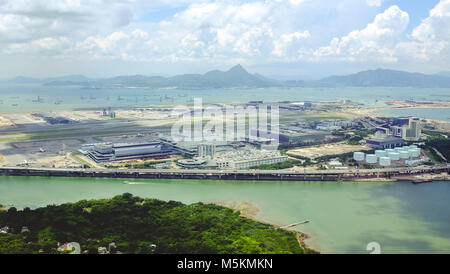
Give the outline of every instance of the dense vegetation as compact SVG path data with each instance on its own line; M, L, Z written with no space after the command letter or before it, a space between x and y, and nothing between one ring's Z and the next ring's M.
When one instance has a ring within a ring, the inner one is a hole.
M287 154L289 157L297 159L302 160L302 163L297 166L302 166L304 167L314 164L314 163L310 158L298 155L292 154Z
M434 160L438 162L441 162L450 161L450 139L442 136L433 136L428 139L422 147L423 148L427 151L428 155ZM440 154L446 158L442 160L442 157L436 153L435 149L440 152Z
M301 141L295 142L283 143L279 144L279 149L282 150L286 150L298 148L313 146L326 144L337 143L343 141L348 137L344 136L340 136L336 135L332 138L318 141Z
M147 162L136 164L129 164L123 165L127 168L136 169L154 169L157 164L165 163L169 160L165 159L163 160L148 162ZM113 166L112 166L112 168L117 168Z
M280 229L245 218L230 209L214 205L198 204L186 205L175 201L166 202L153 199L144 199L126 194L111 199L84 201L57 206L53 205L33 210L27 208L21 211L11 208L7 211L0 211L0 227L9 226L9 234L0 234L0 253L57 253L57 243L78 242L81 246L83 253L97 253L99 247L108 247L111 242L116 244L111 253L216 253L247 254L276 253L309 253L314 251L300 248L295 233ZM29 227L29 232L21 233L23 226Z
M278 170L291 168L302 164L302 162L297 160L290 160L292 159L288 160L289 161L279 163L271 164L267 164L258 166L257 169L262 170Z
M357 130L359 131L355 131L353 135L349 136L348 143L350 145L359 145L362 140L366 138L370 135L375 133L375 130Z

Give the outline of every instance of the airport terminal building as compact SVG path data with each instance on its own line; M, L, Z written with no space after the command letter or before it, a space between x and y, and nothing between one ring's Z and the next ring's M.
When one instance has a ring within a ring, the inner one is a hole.
M152 143L129 144L119 144L105 143L92 145L91 149L85 152L91 159L98 163L102 162L106 162L128 160L132 159L153 158L164 158L171 155L178 154L180 153L175 150L173 146L160 142L150 142Z

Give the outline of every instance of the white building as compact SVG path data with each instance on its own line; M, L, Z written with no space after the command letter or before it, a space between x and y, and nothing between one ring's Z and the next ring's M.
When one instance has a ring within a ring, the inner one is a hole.
M263 165L280 163L288 160L288 156L274 156L276 157L271 157L256 159L249 159L237 161L232 161L230 166L236 169L248 169L252 167L255 167Z
M252 149L247 149L243 150L238 150L225 152L218 154L215 158L210 161L215 164L215 166L220 169L226 169L230 168L235 169L247 169L261 165L274 164L283 162L288 161L288 156L281 156L278 151L268 151Z
M343 165L339 160L335 159L333 160L329 162L328 161L328 165L332 168L337 169L343 167Z
M8 234L9 232L9 228L10 227L6 226L2 228L0 228L0 234Z
M58 247L57 251L62 252L70 252L70 254L81 254L81 248L79 243L75 242L70 242L72 243L67 243Z

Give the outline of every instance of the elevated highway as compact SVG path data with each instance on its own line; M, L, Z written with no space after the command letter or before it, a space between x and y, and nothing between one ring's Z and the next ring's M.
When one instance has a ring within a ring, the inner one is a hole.
M352 181L362 179L391 178L406 178L420 174L450 172L450 164L446 165L413 167L407 168L396 168L357 170L341 170L307 171L303 172L297 171L281 171L259 170L210 170L154 169L75 169L53 168L5 167L0 167L0 176L19 176L84 177L140 179L197 179L220 180L248 180L271 181Z

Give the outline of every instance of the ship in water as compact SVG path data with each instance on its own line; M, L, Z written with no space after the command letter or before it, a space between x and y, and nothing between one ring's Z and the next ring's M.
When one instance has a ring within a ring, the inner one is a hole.
M413 184L417 184L432 183L433 181L434 180L426 179L420 179L418 180L413 180L412 182Z
M127 181L124 181L123 184L132 185L137 185L142 183L131 182Z

